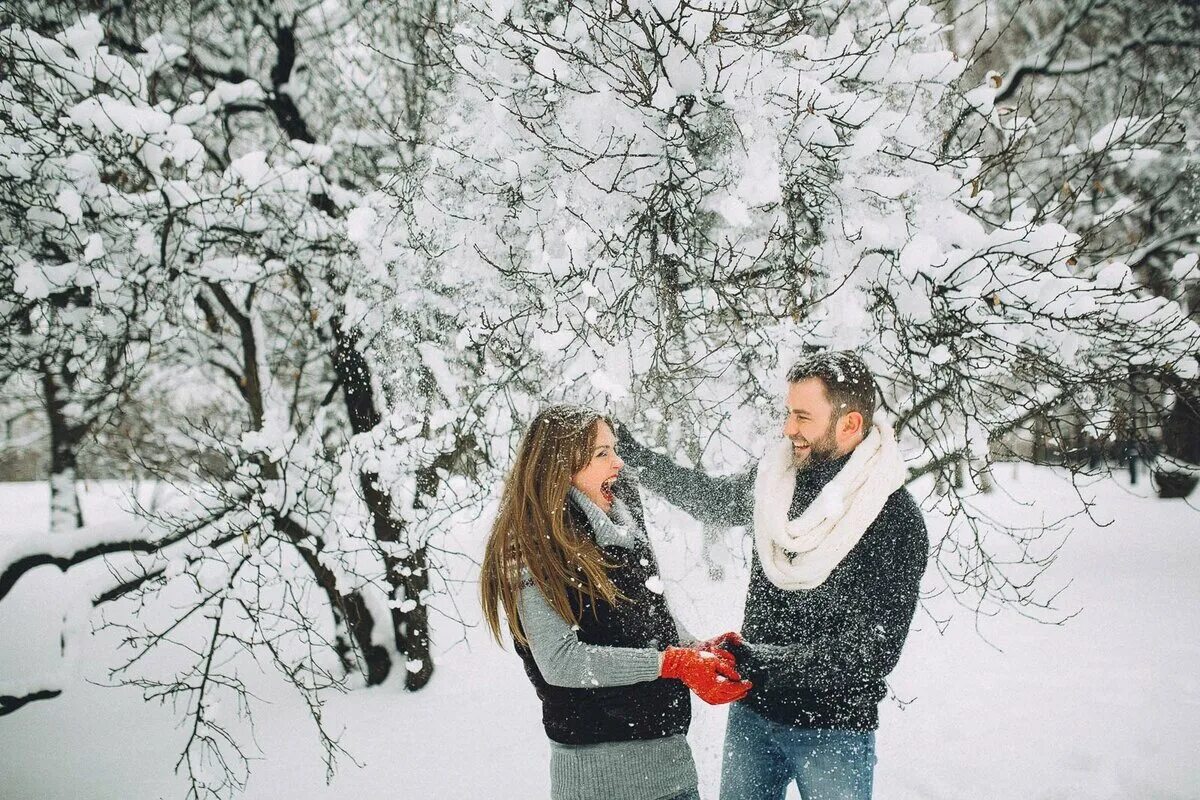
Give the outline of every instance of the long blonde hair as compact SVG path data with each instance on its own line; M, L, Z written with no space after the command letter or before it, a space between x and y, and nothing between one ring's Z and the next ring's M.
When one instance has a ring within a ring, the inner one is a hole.
M572 476L589 463L601 423L609 420L592 409L567 404L547 407L537 415L523 437L503 489L499 509L487 543L481 569L480 594L485 619L496 641L501 641L500 607L504 610L512 636L518 644L529 644L519 623L518 602L522 586L522 568L528 571L535 585L562 618L575 626L580 622L578 611L585 597L594 603L597 597L612 605L621 597L606 572L609 567L595 542L574 530L567 520L566 504ZM577 602L574 609L570 600L573 592Z

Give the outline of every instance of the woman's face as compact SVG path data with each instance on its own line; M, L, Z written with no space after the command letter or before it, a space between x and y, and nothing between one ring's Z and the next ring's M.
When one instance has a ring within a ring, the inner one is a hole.
M612 487L624 465L623 460L617 455L615 447L615 436L610 426L602 420L597 423L598 428L596 438L590 453L590 460L572 476L571 484L584 494L606 513L611 510L614 498Z

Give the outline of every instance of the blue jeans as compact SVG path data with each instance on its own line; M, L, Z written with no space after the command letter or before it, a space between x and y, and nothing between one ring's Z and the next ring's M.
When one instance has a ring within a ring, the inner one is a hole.
M803 800L871 800L875 758L875 733L797 728L769 721L739 702L730 707L723 759L720 800L784 800L788 785L795 780Z

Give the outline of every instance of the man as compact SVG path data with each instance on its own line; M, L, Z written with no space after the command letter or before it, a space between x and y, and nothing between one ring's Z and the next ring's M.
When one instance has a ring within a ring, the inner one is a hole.
M878 704L886 694L885 678L897 663L916 605L930 545L920 509L903 485L906 472L890 427L876 416L876 383L859 356L839 351L805 359L789 370L784 436L749 474L717 478L680 466L640 445L622 428L617 439L625 460L639 471L644 484L704 523L753 527L755 548L741 637L730 640L740 674L755 685L747 698L730 709L723 762L721 800L783 800L789 783L795 780L804 800L858 800L871 797Z

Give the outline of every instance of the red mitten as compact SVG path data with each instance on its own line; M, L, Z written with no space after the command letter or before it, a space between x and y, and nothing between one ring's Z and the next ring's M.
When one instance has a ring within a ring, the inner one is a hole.
M660 672L661 677L679 679L704 701L714 705L732 702L742 699L753 685L749 682L741 680L740 676L725 658L712 652L694 648L667 647Z

